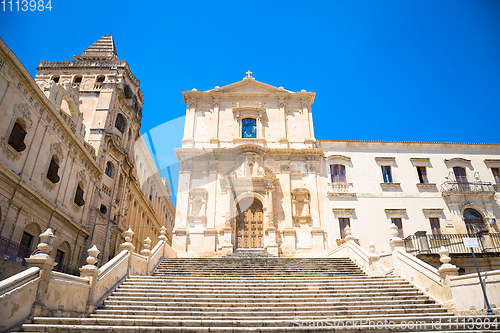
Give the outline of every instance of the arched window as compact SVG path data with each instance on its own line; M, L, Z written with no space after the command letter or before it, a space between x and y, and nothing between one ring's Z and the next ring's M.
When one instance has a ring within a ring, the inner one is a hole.
M256 138L257 134L256 119L252 118L246 118L242 120L242 138Z
M58 176L59 164L59 160L57 156L58 155L53 155L50 163L48 171L46 177L48 179L54 184L59 182L60 181L60 177Z
M113 178L113 167L111 163L111 162L108 161L106 165L105 173L108 177Z
M124 88L124 94L126 99L130 99L133 98L133 93L129 86L127 85L125 85Z
M56 83L58 83L60 79L60 76L59 75L55 75L51 77L51 80L55 82Z
M8 144L10 145L18 152L25 150L26 146L24 142L24 139L27 133L25 129L26 127L25 123L24 122L21 118L18 118L15 123L9 137Z
M345 166L340 164L332 164L331 166L330 164L331 178L331 182L334 183L346 183L346 177Z
M75 196L74 201L79 207L83 206L85 202L83 198L84 193L83 189L83 185L81 181L79 182L78 183L77 188Z
M115 127L122 133L124 133L126 125L126 121L125 117L122 114L118 114L115 123Z
M73 86L78 86L76 87L80 86L80 85L82 81L82 75L76 75L74 78L73 82Z
M478 232L480 231L487 230L485 223L481 214L475 210L471 208L467 208L466 210L465 208L463 215L465 224L467 228L467 230L470 235L474 235Z
M105 78L105 76L103 75L99 75L96 80L97 83L101 83L104 82Z

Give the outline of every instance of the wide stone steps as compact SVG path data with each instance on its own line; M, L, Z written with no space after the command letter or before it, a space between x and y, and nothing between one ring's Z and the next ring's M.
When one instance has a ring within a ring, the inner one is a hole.
M234 333L239 332L333 332L333 322L358 321L358 327L336 326L334 332L408 332L407 322L412 320L421 322L420 331L441 331L431 325L437 320L457 319L445 309L403 279L395 277L369 277L349 259L333 259L327 258L305 259L269 257L258 251L245 251L232 257L222 258L164 259L152 276L129 276L88 318L69 318L35 317L31 323L22 326L23 332L118 332L122 333L153 332L175 333L200 332ZM368 321L390 321L394 326L389 329L378 329L371 327ZM448 331L460 332L460 328L451 327Z

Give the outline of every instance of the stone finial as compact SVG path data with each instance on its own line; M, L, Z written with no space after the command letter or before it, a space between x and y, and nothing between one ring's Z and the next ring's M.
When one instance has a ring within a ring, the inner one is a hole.
M151 244L151 241L149 237L147 237L144 241L143 247L145 248L139 253L144 256L149 257L151 256L151 252L150 248Z
M398 236L399 232L398 231L398 227L393 223L392 223L390 228L391 232L391 233L392 238L399 238Z
M374 243L372 242L371 241L369 245L370 251L371 254L376 254L376 247Z
M354 240L354 236L352 236L351 232L351 228L350 226L346 226L344 230L345 230L345 241Z
M125 230L125 242L121 244L119 249L120 251L124 250L128 250L129 252L133 252L135 249L134 244L133 246L132 241L134 233L130 227L126 232Z
M40 237L40 242L37 247L38 250L40 250L41 254L49 255L53 248L53 243L56 237L55 236L51 228L48 228L44 233L40 234L39 239Z
M146 249L150 249L151 245L151 240L148 236L144 241L144 248Z
M160 236L157 238L161 241L166 241L166 227L164 226L162 226L160 230Z
M125 241L127 242L131 242L132 240L132 236L133 238L134 233L130 227L125 233L126 237L125 235Z
M442 245L439 251L440 256L440 260L443 266L451 265L450 264L451 258L449 257L449 253L450 253L448 249L443 246Z
M100 252L96 246L97 245L94 245L89 249L87 251L89 255L86 259L88 265L94 265L98 262L98 258L97 258Z

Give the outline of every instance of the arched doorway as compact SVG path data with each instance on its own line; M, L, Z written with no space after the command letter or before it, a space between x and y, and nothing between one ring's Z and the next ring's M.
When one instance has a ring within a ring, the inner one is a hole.
M477 211L471 208L466 208L468 209L465 209L463 214L466 227L469 235L474 235L480 231L487 230L487 228L484 222L484 220L481 214Z
M237 237L236 242L236 248L263 248L263 208L261 202L252 198L247 198L238 203L238 213L236 224L236 233Z

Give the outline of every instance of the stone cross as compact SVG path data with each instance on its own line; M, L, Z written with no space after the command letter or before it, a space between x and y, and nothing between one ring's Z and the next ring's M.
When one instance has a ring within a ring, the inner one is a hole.
M251 71L247 71L246 74L247 74L247 78L250 78L252 73Z

